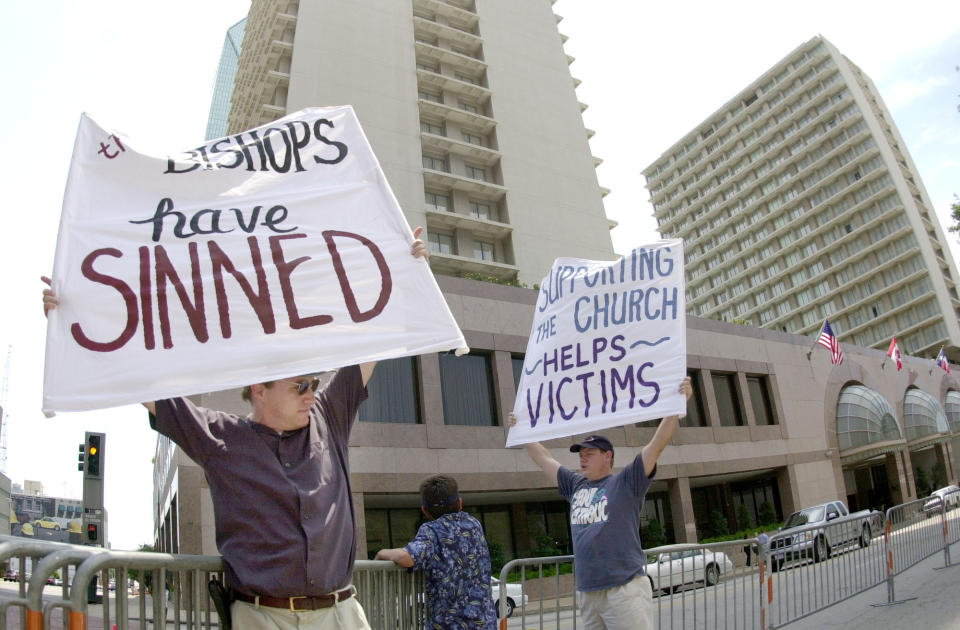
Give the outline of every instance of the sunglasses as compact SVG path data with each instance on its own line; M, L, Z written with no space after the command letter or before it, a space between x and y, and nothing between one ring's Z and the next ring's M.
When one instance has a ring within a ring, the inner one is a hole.
M300 381L292 385L296 390L298 395L302 395L306 393L308 389L316 392L319 386L320 382L319 378L314 377L312 379Z

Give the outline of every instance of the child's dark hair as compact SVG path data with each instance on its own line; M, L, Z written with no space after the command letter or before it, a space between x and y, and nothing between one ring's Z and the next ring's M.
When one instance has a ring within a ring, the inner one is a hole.
M420 485L421 504L423 508L434 520L445 514L459 511L458 504L459 499L457 482L451 477L444 475L437 475L425 479Z

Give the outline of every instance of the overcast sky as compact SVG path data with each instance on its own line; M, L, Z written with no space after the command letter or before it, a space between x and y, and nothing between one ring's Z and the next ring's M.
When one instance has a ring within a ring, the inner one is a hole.
M141 407L130 407L44 418L40 412L45 324L41 314L39 276L51 270L64 184L81 111L128 136L175 151L202 142L216 68L226 29L247 14L248 0L172 0L162 3L53 0L42 5L5 1L0 9L0 52L5 62L5 96L0 103L0 118L5 124L0 160L5 226L0 231L0 255L5 291L0 317L0 352L12 348L6 396L7 475L20 484L26 479L42 481L46 494L80 497L82 485L75 458L85 430L106 431L106 498L113 548L129 549L152 540L152 462L156 441ZM586 125L597 132L591 143L593 154L605 160L598 170L599 183L612 191L605 200L608 216L621 224L612 234L617 252L658 238L641 171L670 146L794 48L819 33L828 39L875 81L904 139L945 227L952 195L960 190L960 72L960 27L955 2L915 1L905 10L901 2L812 2L799 4L724 2L641 3L634 0L558 0L553 9L564 17L558 28L570 38L565 50L576 59L571 74L583 81L577 96L590 106L584 115ZM956 234L948 235L955 261L959 250ZM541 0L476 0L481 3Z

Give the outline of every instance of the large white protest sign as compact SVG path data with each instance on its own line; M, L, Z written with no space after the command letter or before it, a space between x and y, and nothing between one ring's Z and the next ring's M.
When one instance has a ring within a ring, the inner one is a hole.
M134 141L103 128L84 114L81 119L64 199L53 276L61 306L50 313L47 336L43 406L45 410L84 410L229 388L358 363L467 347L426 262L410 255L413 237L351 107L306 109L261 127L169 155L149 154Z
M678 238L638 248L615 262L558 258L541 285L514 408L518 423L509 431L507 446L591 432L625 424L686 413L686 397L677 390L686 375L686 354L683 243Z

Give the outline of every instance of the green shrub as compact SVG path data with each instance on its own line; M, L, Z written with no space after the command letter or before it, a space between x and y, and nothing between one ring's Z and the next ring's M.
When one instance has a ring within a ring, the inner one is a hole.
M922 497L930 494L933 489L926 470L920 466L915 469L917 491Z
M479 273L473 272L466 272L460 275L466 279L491 283L522 288L529 288L528 285L517 279L504 279L494 276L485 276Z
M763 501L758 508L758 525L765 527L776 522L777 520L776 513L772 504L768 501Z
M934 489L945 486L947 482L946 475L946 468L943 461L937 461L931 469L931 476Z
M745 503L740 503L736 510L736 515L737 527L741 529L749 529L752 525L752 521L749 512Z
M722 512L718 509L713 509L710 514L709 525L709 530L713 536L724 536L729 534L729 526L726 518Z
M506 558L502 546L499 542L491 540L487 540L488 547L490 556L491 568L493 575L497 576L506 562Z
M664 545L668 543L662 527L662 525L655 519L650 521L648 525L641 529L641 537L642 545L646 548L653 548Z

